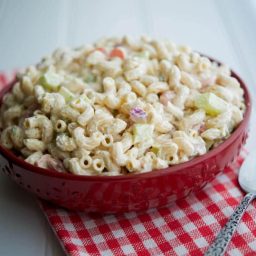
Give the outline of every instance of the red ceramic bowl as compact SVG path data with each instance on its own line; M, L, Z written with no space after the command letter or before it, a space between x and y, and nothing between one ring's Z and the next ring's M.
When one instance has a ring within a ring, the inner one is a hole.
M195 158L187 162L164 169L141 174L135 174L124 176L116 176L112 177L104 176L76 176L72 174L64 173L59 173L52 170L44 169L29 164L10 151L0 146L0 166L2 171L13 179L18 184L30 192L36 194L39 198L47 200L59 206L74 210L79 210L89 212L112 213L145 210L154 207L163 207L200 189L211 180L229 164L231 163L238 154L247 137L248 126L251 109L251 102L248 90L239 76L232 72L232 76L238 79L245 93L246 110L243 120L229 138L217 147L213 149L206 154ZM13 83L0 93L0 99L11 88Z

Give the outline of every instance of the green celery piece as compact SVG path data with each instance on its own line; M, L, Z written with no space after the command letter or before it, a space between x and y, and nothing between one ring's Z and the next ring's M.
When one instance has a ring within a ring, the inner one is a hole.
M69 102L75 98L75 96L71 91L66 88L62 86L59 91L60 94L64 97L66 102Z
M62 80L61 76L53 72L49 71L40 77L39 82L45 89L52 91L57 91L59 88L60 84L62 81Z
M134 124L133 129L133 135L134 143L137 143L149 140L150 139L152 139L154 128L154 126L150 124Z
M85 102L90 103L90 99L88 98L86 94L85 95L84 93L80 95L80 98L85 101Z
M142 58L149 59L150 55L151 54L147 51L143 51L135 54L137 55L135 56Z
M204 94L200 94L195 100L195 105L197 108L205 110L205 111L208 115L215 116L226 111L228 106L227 102L226 102L221 98L217 96L213 93L202 93Z
M84 80L85 82L90 83L95 82L96 81L96 77L92 74L91 73L87 74L86 78Z

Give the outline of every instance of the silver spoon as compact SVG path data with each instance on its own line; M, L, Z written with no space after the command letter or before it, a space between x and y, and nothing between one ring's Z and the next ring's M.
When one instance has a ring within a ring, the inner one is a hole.
M233 213L224 227L220 231L216 238L205 254L205 256L222 256L225 252L230 241L242 217L251 201L256 198L256 155L250 154L246 159L242 166L240 170L238 179L239 183L243 190L247 193L242 200Z

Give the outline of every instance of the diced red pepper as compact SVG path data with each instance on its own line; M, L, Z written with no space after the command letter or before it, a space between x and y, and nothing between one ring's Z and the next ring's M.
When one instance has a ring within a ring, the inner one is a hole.
M114 58L117 57L121 59L125 59L125 55L123 51L119 48L115 48L110 52L109 56L110 58Z

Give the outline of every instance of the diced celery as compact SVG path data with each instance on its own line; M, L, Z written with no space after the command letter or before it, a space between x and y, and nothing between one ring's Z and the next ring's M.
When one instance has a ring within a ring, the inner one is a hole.
M212 116L215 116L227 110L228 105L224 100L217 96L213 93L202 93L204 94L200 94L195 100L195 105L197 108L205 110L206 113Z
M80 98L86 102L89 103L90 101L90 100L85 93L84 93L80 95Z
M66 102L69 102L74 99L75 96L71 91L66 88L62 86L59 91L60 94L64 97Z
M96 77L92 74L90 73L89 72L84 80L85 82L90 83L95 82L96 81Z
M133 135L134 143L137 143L149 140L150 139L152 139L153 134L154 126L150 124L134 124L133 129Z
M62 77L54 72L49 71L40 77L39 82L45 89L49 90L54 91L58 90L59 87L61 82L62 82Z
M165 81L165 77L163 75L159 75L158 79L159 77L159 81L164 82Z
M141 51L143 52L136 53L136 55L134 56L142 58L149 59L150 55L151 54L147 51Z

